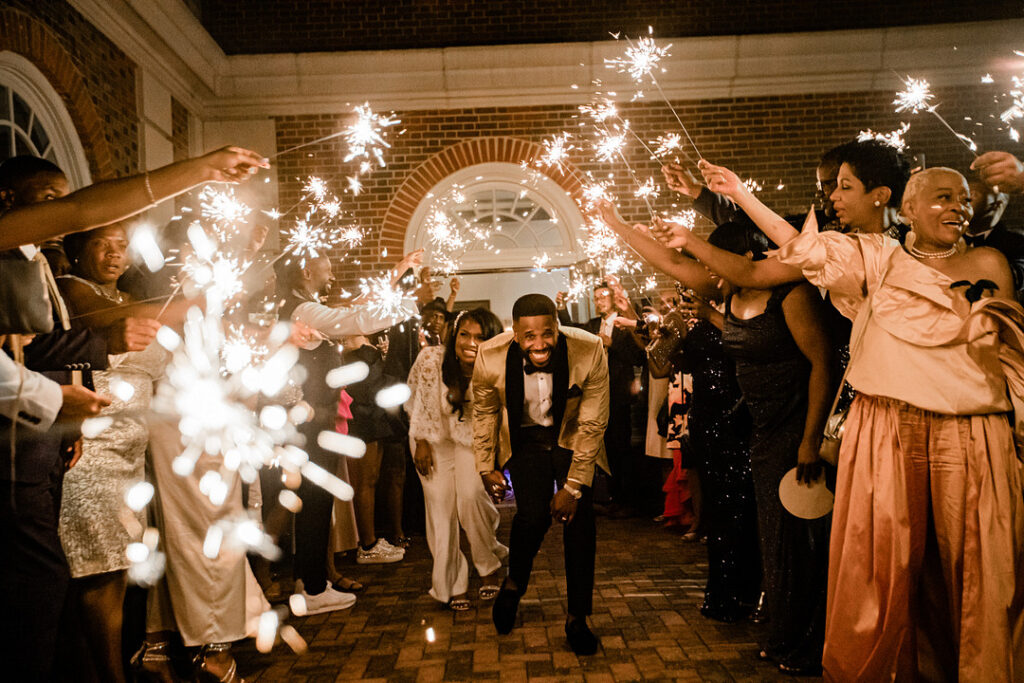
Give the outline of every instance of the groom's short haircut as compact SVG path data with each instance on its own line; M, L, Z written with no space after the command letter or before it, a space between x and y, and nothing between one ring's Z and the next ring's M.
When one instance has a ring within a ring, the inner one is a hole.
M557 312L554 302L548 297L542 294L536 293L524 295L515 301L512 308L512 320L516 321L523 317L542 316L551 316L557 318Z

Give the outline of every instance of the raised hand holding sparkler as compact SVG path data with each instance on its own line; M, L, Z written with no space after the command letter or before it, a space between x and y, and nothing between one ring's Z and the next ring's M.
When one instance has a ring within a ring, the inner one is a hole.
M1010 193L1024 193L1024 164L1017 157L1007 152L999 151L985 152L976 158L971 165L971 169L977 171L983 182L992 187Z
M727 168L709 163L705 160L701 160L698 165L709 190L735 200L745 193L749 194L750 190L736 174Z
M669 188L692 199L696 199L699 195L703 185L697 181L689 171L685 169L679 164L674 162L662 166L661 171Z

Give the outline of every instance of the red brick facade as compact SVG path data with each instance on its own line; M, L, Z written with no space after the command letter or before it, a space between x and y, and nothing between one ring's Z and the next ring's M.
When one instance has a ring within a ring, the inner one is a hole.
M135 66L117 47L65 2L54 0L7 0L5 9L0 9L0 50L10 50L30 60L47 78L63 99L83 145L93 178L97 180L131 174L137 170L138 150L138 120L135 95Z
M1021 17L1024 10L1018 0L988 0L968 5L958 0L801 0L682 0L563 0L511 0L485 2L476 0L297 0L291 2L198 0L200 19L227 54L401 49L525 43L551 43L608 40L610 30L638 36L652 26L659 37L757 34L868 28Z
M949 165L966 171L972 157L934 118L926 114L897 116L892 109L892 92L822 94L680 102L675 106L705 158L730 166L742 176L754 178L763 185L762 199L781 212L804 212L813 199L814 168L822 151L856 135L863 128L889 132L904 119L912 124L908 137L913 153L924 153L928 166ZM380 253L387 247L389 263L398 259L408 222L423 195L439 180L462 167L494 159L517 161L533 157L541 139L564 130L576 131L580 122L575 106L546 106L538 107L396 112L406 133L394 139L386 158L388 166L367 177L363 193L354 198L346 195L346 205L362 225L378 237L367 239L337 274L346 286L384 267ZM304 176L314 173L330 180L339 191L352 167L342 163L342 143L333 141L282 156L277 161L282 207L297 201ZM955 127L968 133L973 126L962 118L969 115L986 125L976 127L981 149L1018 149L988 116L998 111L984 85L975 87L935 91L942 112ZM283 116L276 120L278 150L337 131L348 122L344 115ZM630 119L633 129L649 138L679 128L664 102L652 100L619 107L624 117ZM595 163L592 151L573 152L573 161L579 169L601 177L615 169L623 215L631 220L647 220L646 207L632 197L623 166ZM661 177L638 144L630 143L629 160L640 176ZM664 193L655 203L655 209L669 209L674 198ZM559 173L552 173L553 180L564 182Z

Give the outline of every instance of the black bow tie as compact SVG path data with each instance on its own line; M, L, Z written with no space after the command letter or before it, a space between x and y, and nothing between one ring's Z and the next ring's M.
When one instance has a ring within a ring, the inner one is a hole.
M534 365L527 360L524 365L524 371L527 376L537 372L543 373L552 374L552 370L550 366L540 367Z

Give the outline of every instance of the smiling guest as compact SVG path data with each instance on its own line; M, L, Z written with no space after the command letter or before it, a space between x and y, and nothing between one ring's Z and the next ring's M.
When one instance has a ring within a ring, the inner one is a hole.
M493 619L498 632L505 635L513 629L519 602L527 588L534 558L553 519L566 526L563 534L568 598L568 614L565 630L569 644L577 655L595 654L600 642L585 623L592 610L596 532L590 487L596 463L608 471L602 445L608 418L609 387L607 362L601 338L576 328L559 328L554 301L542 294L528 294L519 298L512 307L513 331L501 334L479 346L473 375L474 409L474 454L485 488L497 503L509 489L501 468L509 469L518 508L512 523L508 574L494 604Z
M830 550L824 669L826 680L913 680L920 676L936 680L1021 681L1024 631L1024 503L1020 468L1007 415L1020 386L1019 359L1022 316L1006 259L993 248L965 248L961 238L973 214L966 180L953 169L933 168L910 177L900 209L910 228L904 245L880 234L818 233L811 227L780 249L780 261L799 267L810 282L828 289L837 308L864 328L851 356L847 380L857 392L849 411L840 453Z

